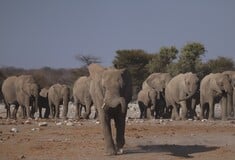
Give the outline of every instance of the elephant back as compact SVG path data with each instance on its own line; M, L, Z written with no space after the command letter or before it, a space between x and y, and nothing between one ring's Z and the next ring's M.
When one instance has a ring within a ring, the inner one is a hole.
M35 84L33 83L37 84L36 83L32 75L22 75L18 77L15 84L16 88L16 91L19 92L24 92L24 88L26 84Z
M81 101L83 102L80 102L84 104L85 102L82 101L86 98L86 97L90 96L89 91L91 78L86 76L81 76L83 77L78 78L76 82L74 83L73 92L73 97L80 101Z
M9 77L3 81L2 88L2 93L4 98L7 103L10 103L16 100L15 84L15 83L17 79L17 77L15 76L11 76Z

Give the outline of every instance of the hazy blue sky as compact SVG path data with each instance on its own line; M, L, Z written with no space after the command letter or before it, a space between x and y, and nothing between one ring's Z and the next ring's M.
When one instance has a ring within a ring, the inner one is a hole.
M0 0L0 66L11 66L27 68L39 68L46 66L57 68L72 68L80 66L79 62L74 58L76 54L87 54L99 57L105 66L110 66L115 55L116 50L123 49L142 49L150 53L158 52L160 47L174 45L179 49L188 42L194 41L203 43L207 50L205 60L223 56L229 57L235 60L235 0Z

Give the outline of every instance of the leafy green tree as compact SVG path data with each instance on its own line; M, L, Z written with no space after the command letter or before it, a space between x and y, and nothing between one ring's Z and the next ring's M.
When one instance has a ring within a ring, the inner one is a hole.
M170 64L177 58L178 51L176 47L174 46L170 46L172 47L161 47L159 53L154 55L152 59L147 66L149 71L149 73L158 72L167 72Z
M229 58L225 57L222 57L220 56L216 59L212 59L210 60L205 64L209 71L213 73L222 72L228 70L233 70L235 69L235 65L233 60Z
M139 86L140 87L143 81L147 78L148 74L148 70L147 70L146 66L149 62L149 61L151 58L153 56L147 53L143 50L135 49L132 50L120 50L116 51L116 55L114 60L113 61L113 65L117 68L127 68L131 74L132 76L133 85L135 86Z
M197 72L197 66L201 64L202 60L201 61L201 56L203 56L205 54L206 50L203 44L195 42L193 42L185 45L181 50L181 54L179 56L178 66L179 71L183 73L188 72Z

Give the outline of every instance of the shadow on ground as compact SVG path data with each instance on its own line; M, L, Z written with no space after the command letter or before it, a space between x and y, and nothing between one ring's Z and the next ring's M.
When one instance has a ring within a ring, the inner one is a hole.
M178 157L188 158L192 158L194 157L190 154L205 152L213 151L214 150L219 149L219 147L210 147L202 145L139 145L137 149L129 150L126 151L126 154L146 153L155 153L166 152L166 154L167 154Z

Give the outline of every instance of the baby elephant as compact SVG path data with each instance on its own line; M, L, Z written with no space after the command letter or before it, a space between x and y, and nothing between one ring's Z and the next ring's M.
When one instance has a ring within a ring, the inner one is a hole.
M141 120L143 118L150 118L150 114L152 119L153 117L154 119L154 113L156 105L157 98L157 94L159 94L153 89L142 89L138 94L137 101L139 106L140 112L140 116ZM149 111L150 109L150 113Z
M70 97L70 90L68 86L67 85L55 84L51 86L48 91L48 98L50 110L50 118L59 118L59 105L63 104L63 112L62 117L63 119L67 119L68 107L68 105Z

